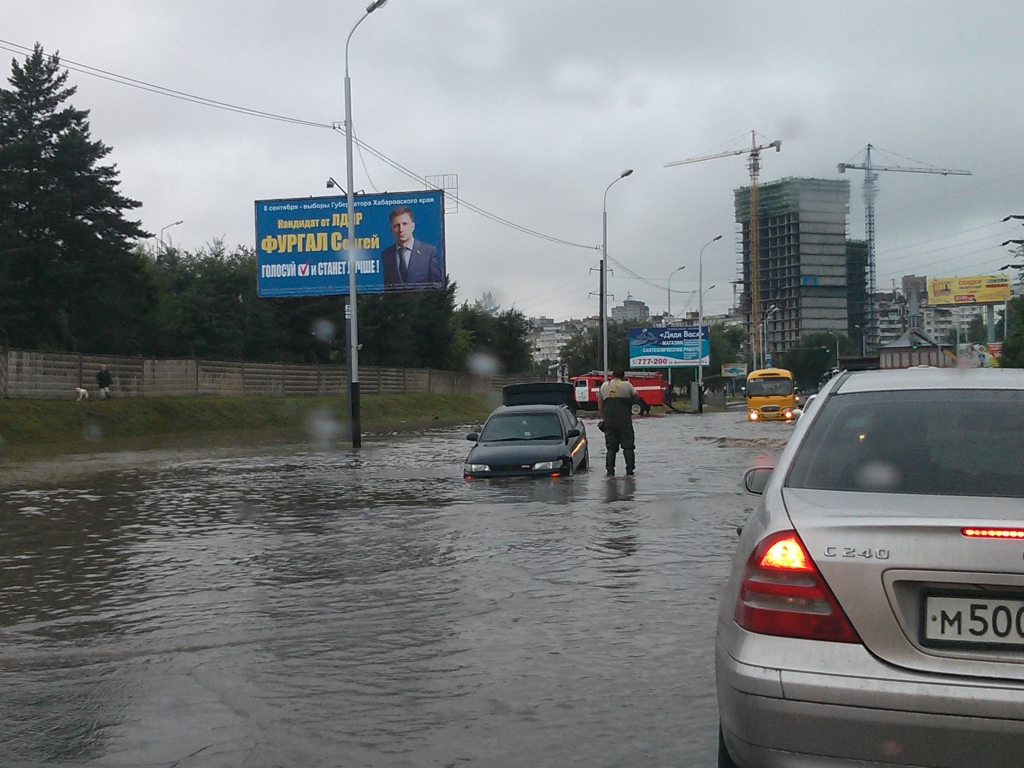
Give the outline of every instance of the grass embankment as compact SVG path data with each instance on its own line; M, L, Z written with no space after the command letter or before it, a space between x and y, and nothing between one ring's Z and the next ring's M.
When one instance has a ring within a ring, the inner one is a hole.
M13 399L0 401L0 454L15 461L50 457L64 454L186 446L251 444L344 438L346 431L346 400L342 397L302 397L204 398L186 397L73 401ZM370 395L361 397L361 430L370 439L380 434L481 422L494 406L485 395L408 394L404 395Z

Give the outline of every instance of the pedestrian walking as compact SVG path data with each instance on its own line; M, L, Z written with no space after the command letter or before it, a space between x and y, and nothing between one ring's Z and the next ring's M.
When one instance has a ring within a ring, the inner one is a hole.
M96 375L96 379L100 397L105 400L111 398L110 388L112 385L112 377L106 365L101 364L99 370Z
M604 432L606 449L606 473L614 476L617 453L621 447L624 457L626 475L633 475L635 470L635 441L631 409L632 403L637 394L635 389L625 378L625 370L617 369L612 372L612 378L600 387L598 406L600 420L598 426Z

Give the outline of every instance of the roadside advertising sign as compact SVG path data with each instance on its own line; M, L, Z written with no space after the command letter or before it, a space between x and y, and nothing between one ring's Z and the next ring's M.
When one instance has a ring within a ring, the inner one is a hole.
M265 297L347 295L349 291L347 240L348 230L347 199L343 196L255 201L255 216L258 296ZM355 195L355 234L357 293L439 290L444 287L446 274L444 236L444 192L439 190L420 192Z
M736 363L728 363L722 364L721 371L721 376L724 378L741 378L745 379L748 373L747 364L738 362Z
M631 368L660 367L696 367L700 364L709 365L710 347L709 326L704 326L700 329L695 326L674 328L655 327L651 328L629 328L629 355Z
M1002 347L1002 343L992 343L988 344L978 343L961 343L958 348L958 363L960 367L979 367L986 368L999 367Z
M998 275L937 278L928 278L928 302L933 305L945 305L1003 303L1011 299L1011 277L1007 273Z

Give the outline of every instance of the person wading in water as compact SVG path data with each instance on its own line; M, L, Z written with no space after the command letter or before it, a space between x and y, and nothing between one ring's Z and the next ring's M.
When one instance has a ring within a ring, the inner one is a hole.
M626 474L633 475L635 468L635 441L632 421L631 406L637 390L625 379L625 371L617 368L612 374L612 379L601 385L598 406L600 421L598 425L604 432L606 448L606 473L614 476L617 452L621 446L624 457Z

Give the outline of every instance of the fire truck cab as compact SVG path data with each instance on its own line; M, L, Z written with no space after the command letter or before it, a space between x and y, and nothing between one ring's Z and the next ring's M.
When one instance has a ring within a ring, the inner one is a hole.
M626 371L626 381L632 384L639 398L633 403L632 410L634 416L648 413L652 406L666 404L666 384L660 372ZM569 378L575 389L574 391L578 408L592 410L597 410L600 388L604 381L604 377L601 372L593 371L586 374Z

